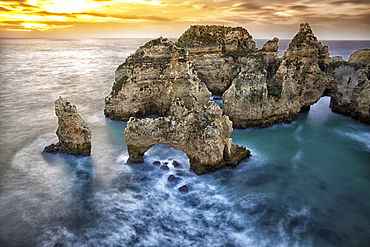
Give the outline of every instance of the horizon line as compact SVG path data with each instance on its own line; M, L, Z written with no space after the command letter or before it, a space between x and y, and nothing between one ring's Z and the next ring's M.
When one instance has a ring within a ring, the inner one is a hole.
M158 37L107 37L58 37L0 37L0 39L39 39L60 40L74 40L93 39L156 39L162 37L162 38L173 39L177 39L179 38L158 36ZM318 39L318 41L370 41L370 39ZM254 38L251 40L271 40L271 38ZM293 36L292 38L279 38L279 40L292 40Z

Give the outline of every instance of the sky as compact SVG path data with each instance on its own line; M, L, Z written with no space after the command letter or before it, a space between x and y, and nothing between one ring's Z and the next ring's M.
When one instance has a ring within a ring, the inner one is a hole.
M194 0L186 1L136 0L0 0L0 37L25 38L153 38L160 37L177 38L192 25L213 25L240 26L246 28L255 39L271 39L275 37L282 39L291 39L297 31L300 22L309 22L316 36L322 40L370 40L370 0L297 0L293 1L281 0L270 1L266 0Z

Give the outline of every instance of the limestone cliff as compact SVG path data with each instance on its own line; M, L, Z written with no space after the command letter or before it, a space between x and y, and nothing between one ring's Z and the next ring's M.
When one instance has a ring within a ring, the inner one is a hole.
M326 88L328 79L324 70L327 66L329 59L328 48L321 44L314 35L308 23L302 23L299 28L298 32L290 43L288 48L280 62L277 57L276 46L277 40L268 41L263 47L261 51L263 57L248 58L245 70L236 77L227 91L223 94L224 106L224 111L230 118L233 122L234 126L242 128L255 127L265 127L277 123L292 121L299 112L307 108L318 100L322 95Z
M235 167L243 159L250 156L250 152L243 147L236 146L230 137L232 130L232 124L228 117L223 115L222 111L217 104L211 101L202 106L197 106L190 110L185 107L185 103L181 99L176 99L173 103L170 116L153 119L139 119L132 117L129 121L125 130L124 135L130 157L128 163L140 163L144 162L143 157L144 153L151 147L156 144L164 144L185 152L190 159L191 169L197 174L202 174L228 167Z
M219 26L192 26L184 32L175 44L163 38L153 40L141 47L116 69L116 78L111 93L105 99L105 115L113 119L127 120L132 116L138 117L153 114L168 116L172 100L182 97L188 110L203 105L209 100L210 91L217 95L223 94L224 113L230 117L235 127L245 128L252 127L264 127L283 122L292 122L299 112L306 110L324 95L332 96L332 109L352 116L367 122L367 81L369 77L368 70L362 71L369 63L369 49L364 49L352 54L348 62L338 57L329 59L329 49L318 41L308 23L302 23L282 58L278 58L278 37L266 42L261 49L257 50L251 35L244 28Z
M370 49L364 49L355 52L351 55L348 62L344 61L332 61L329 71L331 76L331 83L329 87L329 94L331 97L331 101L330 106L333 111L351 116L366 123L370 123Z
M350 55L350 56L348 60L349 63L357 64L362 65L370 65L370 49L363 49L359 50Z
M188 60L187 55L185 50L177 47L169 40L162 38L158 38L147 43L136 51L133 55L129 56L123 64L118 67L115 74L115 81L112 90L105 100L105 108L104 112L107 117L117 120L127 120L132 116L138 117L153 114L158 114L162 116L166 116L174 99L179 98L183 99L187 108L191 108L199 105L203 105L209 100L210 94L205 85L197 76Z
M193 65L198 74L198 77L206 84L208 89L215 95L221 95L230 85L232 81L238 73L241 62L236 60L239 57L244 56L256 52L256 47L252 37L247 30L241 27L235 27L217 26L213 25L209 26L202 26L196 25L191 27L182 34L176 43L176 45L187 50L189 60Z
M81 117L78 113L76 106L71 104L70 102L59 97L59 99L55 101L55 113L58 118L58 127L56 133L58 137L59 141L57 144L52 144L44 148L44 152L50 152L52 153L59 152L76 155L82 155L86 156L90 155L91 151L91 143L92 133L88 125Z

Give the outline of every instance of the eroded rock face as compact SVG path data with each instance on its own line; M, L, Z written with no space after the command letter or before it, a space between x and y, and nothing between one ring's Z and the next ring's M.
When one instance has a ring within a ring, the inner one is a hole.
M52 144L44 148L44 152L50 152L52 153L59 152L76 155L82 155L86 156L90 155L91 151L91 143L92 133L88 125L81 117L78 113L76 106L71 104L70 102L59 97L59 99L55 101L55 113L58 118L58 127L56 133L58 137L59 141L57 144Z
M301 23L297 34L293 38L289 45L288 49L283 56L287 59L291 59L297 57L299 58L304 57L310 57L322 59L325 59L329 57L329 51L327 46L323 46L317 39L314 34L309 23Z
M153 119L139 119L132 117L129 121L125 130L124 135L130 157L128 163L144 163L143 156L146 151L154 145L159 144L167 145L179 150L184 151L190 159L191 169L197 174L202 174L211 172L228 167L235 167L243 159L250 156L250 152L243 147L236 146L230 137L232 130L232 124L228 117L223 115L222 111L216 103L211 101L202 106L195 107L191 110L187 110L184 101L177 99L173 102L170 116Z
M245 28L239 27L232 27L212 25L207 25L205 26L199 25L192 26L181 35L176 44L180 47L186 48L190 53L217 52L245 49L255 51L256 47L252 37Z
M111 119L127 121L132 116L138 117L152 114L167 115L173 100L177 98L181 98L185 101L185 106L189 109L199 105L204 105L209 99L210 93L204 83L198 78L191 65L188 61L186 51L177 47L169 40L163 38L159 38L148 42L137 50L133 55L129 56L123 64L118 67L115 74L115 82L110 93L105 100L105 107L104 114Z
M191 27L183 33L176 43L176 45L185 49L188 53L189 60L193 65L198 74L198 77L204 82L211 93L215 95L222 95L228 88L235 77L240 71L239 69L242 64L241 61L238 61L238 57L244 56L256 52L256 46L251 35L249 34L247 30L241 27L211 26L200 26L196 25Z
M153 114L168 116L172 101L177 98L183 98L187 110L203 105L208 101L210 92L216 95L223 94L224 110L237 128L264 127L283 122L292 122L299 112L306 110L324 95L332 96L332 109L366 121L367 91L368 70L362 71L369 63L370 49L364 49L352 54L348 63L339 57L329 58L329 49L318 41L308 23L302 23L282 58L278 58L278 37L266 42L261 49L257 50L251 35L242 27L206 26L191 26L178 40L175 44L163 38L153 40L141 47L117 69L115 82L110 95L106 97L105 115L113 119L127 120L132 116L138 117Z
M359 50L350 55L348 62L351 63L362 65L370 65L370 49L363 49Z
M263 46L261 50L265 52L277 52L279 51L279 47L278 43L279 39L276 37L273 38L273 39L266 42Z
M331 97L331 101L330 106L333 111L347 115L357 119L366 123L370 123L370 66L368 65L370 61L366 60L366 53L363 58L358 56L365 53L357 51L349 57L352 62L340 61L333 61L330 65L331 83L329 89L329 94Z
M224 105L224 112L229 116L235 127L243 128L254 127L264 127L283 122L291 122L299 112L307 108L318 100L319 100L326 88L328 81L326 73L324 71L329 61L329 57L328 48L318 42L311 29L308 23L302 23L298 32L292 40L287 51L284 55L280 62L277 56L276 47L277 40L268 41L263 47L261 52L263 60L258 57L248 59L246 65L246 69L235 78L230 87L223 95Z

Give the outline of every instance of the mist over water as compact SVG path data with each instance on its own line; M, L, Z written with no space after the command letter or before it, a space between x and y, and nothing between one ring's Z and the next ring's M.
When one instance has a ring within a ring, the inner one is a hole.
M206 175L198 176L189 171L189 160L183 152L161 145L154 146L145 155L145 163L140 165L126 165L128 155L123 136L126 123L106 119L103 114L104 98L110 91L114 78L114 70L147 39L53 40L23 40L1 39L0 87L0 246L368 246L370 237L370 126L330 111L328 97L324 97L307 112L300 114L292 124L280 125L265 129L234 130L232 137L235 143L246 146L254 156L239 165L235 170L224 170ZM89 124L93 132L92 157L78 157L62 154L42 154L43 147L56 141L57 118L54 113L54 102L60 95L77 105L80 114ZM358 48L355 41L330 44L330 53L347 56ZM162 170L154 161L167 165L169 170ZM181 163L180 167L174 167L174 161Z

